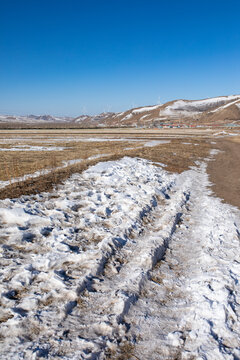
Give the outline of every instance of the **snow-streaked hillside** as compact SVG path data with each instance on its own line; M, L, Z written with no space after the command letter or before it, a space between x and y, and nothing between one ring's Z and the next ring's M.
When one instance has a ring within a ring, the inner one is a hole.
M240 126L240 95L232 95L198 100L177 100L169 102L165 104L140 107L131 109L120 113L106 112L96 115L81 115L75 118L65 117L53 117L49 115L39 116L30 115L28 116L12 116L0 115L0 123L15 123L36 124L40 123L45 124L52 123L67 124L74 124L80 127L152 127L162 125L183 124L181 125L198 124L219 125L228 123L232 121L237 122Z
M161 111L161 115L168 115L177 116L180 114L184 116L189 116L201 113L207 111L207 112L220 110L224 106L228 106L239 101L240 103L240 96L236 95L237 96L231 96L211 98L207 99L194 101L182 100L175 101L170 105Z
M2 122L7 123L5 122L14 123L38 123L42 123L53 122L51 123L57 122L55 123L61 122L59 123L66 122L70 122L74 119L71 117L57 117L49 115L28 115L24 116L10 115L0 115L0 123Z
M240 95L235 95L231 96L227 96L212 98L201 100L178 100L170 102L166 104L133 109L117 115L111 121L121 125L126 124L136 126L149 126L174 123L176 121L180 121L184 124L192 123L193 125L197 120L201 123L208 122L213 114L217 112L217 116L213 119L216 123L218 120L222 121L231 119L240 121L240 113L238 105L240 105ZM236 110L233 116L231 110L232 105ZM223 115L222 111L228 109L229 113L225 112Z

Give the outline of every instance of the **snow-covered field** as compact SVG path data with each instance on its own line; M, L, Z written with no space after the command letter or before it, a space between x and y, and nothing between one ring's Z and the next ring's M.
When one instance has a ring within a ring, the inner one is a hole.
M0 201L1 274L0 359L96 359L117 358L120 353L125 354L125 359L202 359L215 360L240 358L240 303L239 286L240 264L239 248L240 234L240 211L232 206L224 204L210 192L205 160L182 174L171 174L147 160L126 157L119 161L101 162L80 174L74 174L63 184L50 193L42 193L36 196L23 196L17 199Z

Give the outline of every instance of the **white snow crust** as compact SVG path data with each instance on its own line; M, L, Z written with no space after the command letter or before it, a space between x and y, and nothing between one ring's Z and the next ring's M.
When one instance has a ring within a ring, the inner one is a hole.
M199 169L194 168L180 175L176 182L176 186L182 188L183 184L189 195L189 199L182 209L181 218L173 235L165 257L158 268L154 269L151 274L152 281L148 282L144 290L144 294L130 310L125 319L126 323L134 324L130 330L132 338L140 338L136 345L135 352L136 358L169 360L180 355L182 359L207 359L211 360L232 359L238 359L240 355L240 326L239 322L240 310L240 287L239 283L240 269L239 243L240 239L240 211L223 203L219 199L212 196L207 175L205 171L206 164L201 164Z
M1 344L0 359L32 359L47 358L70 359L106 359L107 353L112 359L126 341L133 345L133 359L170 359L180 355L183 360L192 358L212 360L240 358L239 327L240 305L239 289L240 263L239 252L240 230L240 211L212 196L206 171L206 164L202 163L179 175L169 173L146 160L126 157L119 161L101 162L81 174L74 174L67 181L52 192L0 201L1 275Z

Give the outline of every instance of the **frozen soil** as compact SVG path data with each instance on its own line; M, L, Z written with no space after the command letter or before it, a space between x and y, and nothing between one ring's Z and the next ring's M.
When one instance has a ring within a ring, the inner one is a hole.
M240 210L240 143L240 136L236 136L229 138L223 138L218 140L214 146L220 150L220 151L216 157L215 161L209 163L207 171L209 172L210 181L214 183L213 188L215 194L226 202L238 207Z
M240 230L240 213L238 209L223 203L211 193L205 162L198 163L190 169L179 174L172 174L144 159L126 157L121 160L100 163L79 174L74 174L54 191L33 196L23 196L17 199L5 199L0 202L1 275L1 333L1 359L37 359L41 358L72 359L234 359L240 359L239 324L240 307L239 286L240 264L239 252Z

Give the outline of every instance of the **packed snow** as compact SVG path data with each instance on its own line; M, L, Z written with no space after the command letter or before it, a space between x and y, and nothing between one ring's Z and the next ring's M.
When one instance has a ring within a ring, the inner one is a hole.
M70 359L101 359L114 358L126 343L132 345L129 357L143 360L168 359L179 356L183 359L232 360L240 358L240 329L239 324L240 308L239 287L240 265L239 251L240 231L240 211L212 195L206 169L206 162L196 164L193 168L180 174L171 174L147 160L126 157L119 161L101 162L80 174L75 174L52 192L0 201L1 271L1 346L0 353L1 359L30 359L47 358Z
M232 359L240 359L240 327L239 323L240 309L240 287L239 283L240 269L239 243L240 239L240 211L225 204L218 199L212 196L208 187L209 183L205 169L206 165L202 163L199 169L195 168L180 175L176 183L181 188L184 182L190 198L183 207L177 227L172 237L164 259L150 274L152 281L148 281L144 289L144 295L140 297L136 305L131 308L125 319L126 323L132 324L128 336L133 339L137 338L141 339L136 342L135 351L136 358L143 359L159 359L166 360L175 358L188 359L207 359L211 360Z

